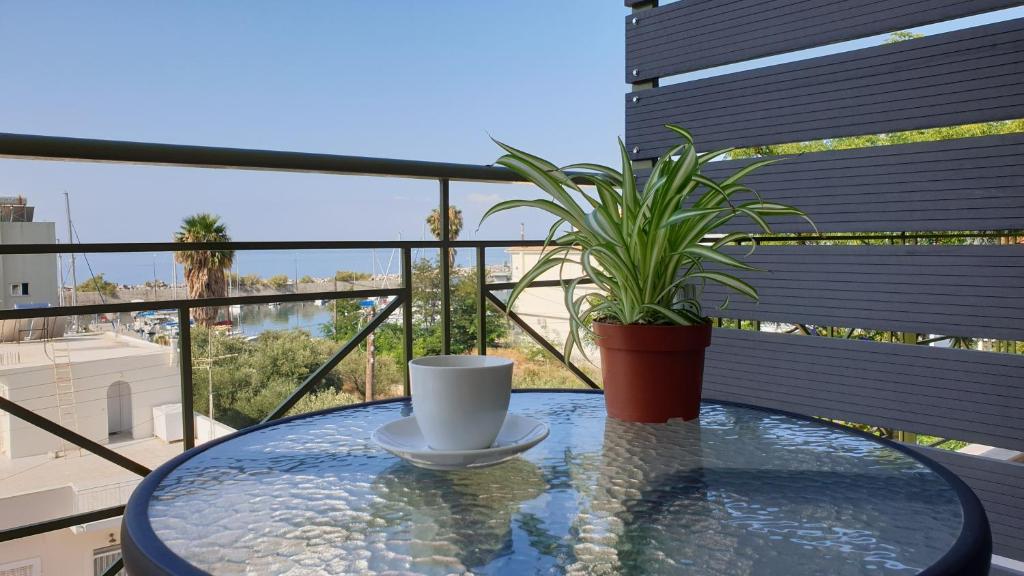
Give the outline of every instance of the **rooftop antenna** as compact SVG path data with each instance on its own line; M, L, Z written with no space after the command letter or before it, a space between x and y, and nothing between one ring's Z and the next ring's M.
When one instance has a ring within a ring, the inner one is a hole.
M520 240L525 240L525 223L521 221L520 226Z

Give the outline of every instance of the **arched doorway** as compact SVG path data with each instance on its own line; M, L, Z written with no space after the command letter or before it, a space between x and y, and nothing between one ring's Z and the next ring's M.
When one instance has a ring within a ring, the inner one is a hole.
M108 436L119 434L131 437L132 431L132 419L131 392L130 383L123 381L116 381L107 388Z

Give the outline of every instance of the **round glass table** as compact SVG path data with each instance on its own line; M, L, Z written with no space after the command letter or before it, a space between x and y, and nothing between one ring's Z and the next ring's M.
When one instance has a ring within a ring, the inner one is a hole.
M638 574L819 575L958 574L987 573L991 543L987 521L976 497L961 481L941 467L893 443L803 417L743 405L705 400L699 420L658 425L632 424L606 418L601 394L576 392L525 392L513 394L510 410L545 420L552 430L548 439L519 457L491 468L445 472L419 469L377 448L369 439L376 427L412 412L407 399L360 405L295 417L248 429L188 451L155 471L138 486L127 507L123 525L123 551L130 574Z

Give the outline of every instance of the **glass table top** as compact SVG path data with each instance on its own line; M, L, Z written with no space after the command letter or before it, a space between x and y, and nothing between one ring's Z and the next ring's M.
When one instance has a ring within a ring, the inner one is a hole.
M510 410L547 421L551 437L517 459L486 469L440 472L415 468L371 444L370 435L377 426L412 413L407 401L379 404L306 417L247 433L196 454L159 481L147 508L153 532L172 552L198 568L216 574L500 573L505 574L914 574L943 557L960 534L963 514L957 493L945 479L917 460L868 438L814 422L754 408L705 401L699 421L651 425L624 423L606 418L601 394L514 393Z

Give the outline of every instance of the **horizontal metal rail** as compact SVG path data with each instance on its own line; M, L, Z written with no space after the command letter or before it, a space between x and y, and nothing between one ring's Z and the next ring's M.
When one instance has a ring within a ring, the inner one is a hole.
M125 506L121 505L53 519L16 527L0 531L0 543L12 540L36 535L107 519L122 516Z
M158 300L137 302L60 306L44 308L14 309L0 310L0 320L51 317L154 310L162 309L224 307L236 304L253 304L342 299L363 298L381 296L399 296L403 289L367 289L365 290L310 292L306 293L285 293L261 295L190 299Z
M266 150L76 138L7 133L0 133L0 156L15 158L51 160L67 160L207 168L285 171L350 175L459 180L479 182L524 182L523 178L510 170L498 166L421 161L342 155Z
M447 243L435 240L409 241L247 241L192 243L159 242L89 243L44 243L0 244L0 255L94 253L137 253L235 250L240 251L351 250L422 249L459 248L545 247L545 240L452 240ZM1024 234L1024 231L1001 231L997 232L963 232L943 234L860 234L824 235L809 234L788 236L782 235L753 235L748 239L737 239L735 244L792 242L857 241L871 240L880 241L891 241L962 238L966 239L985 238L1004 238ZM709 237L706 241L713 241L717 237Z
M562 280L539 280L530 283L529 288L546 287L552 287L561 286L572 281L574 279ZM518 282L501 282L499 283L489 283L484 286L489 290L507 290L515 288ZM581 278L579 284L591 284L594 282L588 278Z
M319 367L267 417L269 421L286 413L399 307L403 309L404 354L406 363L412 358L412 249L438 249L444 265L452 248L472 248L477 251L478 313L482 354L486 344L485 294L503 311L505 306L486 289L485 249L489 247L544 247L544 240L454 240L444 233L438 241L274 241L187 243L166 242L34 244L0 245L0 255L15 254L131 253L233 250L239 251L401 249L403 287L396 289L355 290L95 304L34 309L0 310L0 320L37 318L164 309L176 309L182 326L180 343L182 414L186 449L194 446L193 395L189 317L191 309L247 304L393 296L393 300L337 352ZM321 154L10 134L0 133L0 157L52 160L104 162L204 168L216 168L434 179L442 183L441 208L446 206L449 181L524 183L525 179L504 167ZM145 476L148 468L5 399L0 399L9 412L74 444ZM120 506L1 531L0 541L34 535L79 524L121 515L124 507ZM561 355L514 313L506 311L510 318L559 359ZM442 301L447 304L442 314L444 335L450 335L450 283L443 282ZM597 387L582 371L568 363L570 369L590 386ZM557 286L559 281L541 281L533 286ZM513 286L513 282L494 285L496 289ZM408 395L408 372L406 368L405 390Z
M8 133L0 133L0 157L46 160L80 161L202 168L213 168L350 175L462 181L469 182L524 183L529 182L517 173L502 166L425 161L315 153L109 140ZM577 184L590 185L589 181L578 179ZM577 173L567 172L571 178Z
M246 241L189 243L163 242L85 243L62 243L6 244L0 245L0 254L124 253L155 252L180 252L204 250L214 251L227 250L243 251L306 250L359 250L382 249L440 249L444 243L436 240L410 241L385 241ZM546 243L542 240L451 240L446 245L455 248L498 247L541 247Z

